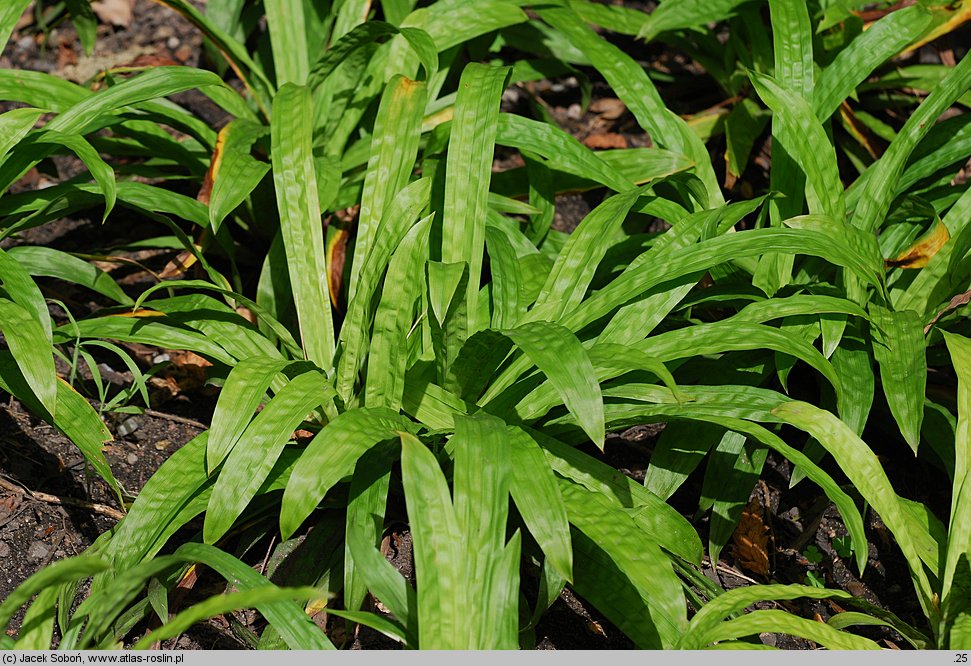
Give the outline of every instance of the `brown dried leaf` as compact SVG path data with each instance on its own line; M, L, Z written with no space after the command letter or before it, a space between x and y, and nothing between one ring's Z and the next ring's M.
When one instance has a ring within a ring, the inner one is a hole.
M917 239L914 243L895 258L885 260L885 266L909 269L925 267L931 259L948 241L950 237L947 227L938 218L930 229Z
M333 308L341 309L340 302L340 292L343 280L343 273L346 257L346 253L349 236L348 231L339 228L329 243L327 257L329 294Z
M741 567L756 574L767 576L769 572L768 537L768 528L764 523L762 506L757 499L752 499L743 512L732 538L734 546L733 550L736 562Z
M583 140L583 144L589 148L596 150L601 149L608 149L627 148L627 141L621 134L609 133L594 134L587 137Z
M590 111L598 114L603 118L607 120L615 120L625 113L627 109L625 105L621 100L614 98L603 98L593 101L589 106Z
M925 335L942 316L950 311L967 304L971 301L971 291L967 291L953 297L948 304L939 312L935 316L925 327L924 330Z
M101 21L110 24L121 27L128 27L132 21L134 4L134 0L97 0L91 3L91 7L94 12Z

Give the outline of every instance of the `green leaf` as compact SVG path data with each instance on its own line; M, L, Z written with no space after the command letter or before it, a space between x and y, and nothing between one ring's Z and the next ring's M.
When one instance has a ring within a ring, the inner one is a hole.
M332 366L335 344L333 323L327 281L327 267L312 151L312 128L309 120L312 116L312 103L308 88L287 84L280 89L273 101L274 120L271 125L272 159L274 181L290 278L306 358L328 371Z
M288 83L302 85L306 82L309 71L307 37L305 29L304 0L265 0L264 5L266 20L269 33L276 75L276 83L279 88Z
M11 0L0 7L0 52L2 52L3 48L7 44L11 34L18 21L27 9L31 0Z
M633 187L634 183L569 134L554 125L503 112L499 117L498 130L495 143L535 153L546 158L553 168L605 185L618 192L625 191Z
M52 277L86 287L122 305L130 305L134 302L118 285L111 276L89 262L63 251L44 246L30 246L23 245L10 248L6 253L13 258L32 276Z
M921 5L913 5L892 12L872 23L845 48L840 51L832 62L819 73L813 93L812 101L815 114L821 122L827 120L839 106L878 66L903 50L923 33L932 20L932 14Z
M431 221L430 216L422 220L411 229L399 245L388 267L380 302L376 311L368 365L368 372L365 393L365 405L369 407L386 407L394 411L400 410L408 361L407 347L410 336L418 333L413 326L415 301L420 297L424 289L423 268L427 260L427 242Z
M659 7L652 12L642 26L637 36L646 40L654 39L660 33L694 27L705 26L712 22L720 21L731 16L738 5L742 4L746 0L664 0Z
M325 375L317 371L311 371L297 376L282 388L248 426L228 455L218 475L208 507L203 533L206 543L213 543L228 531L256 494L270 473L282 450L297 427L313 409L334 396Z
M843 186L839 179L835 150L812 110L808 101L784 87L775 79L750 71L750 78L760 97L773 112L773 117L782 122L779 131L773 130L774 137L782 142L785 153L796 160L806 176L806 196L810 212L816 214L824 214L839 222L845 219L846 204L843 199Z
M289 600L262 602L256 607L267 620L280 634L292 650L309 650L334 649L333 645L322 630L318 628L300 606ZM200 562L213 569L228 582L241 591L275 587L269 580L236 558L211 546L199 543L185 543L173 555L188 562Z
M193 624L208 618L247 608L256 608L286 601L305 601L326 598L326 594L317 588L309 587L285 588L270 584L243 591L213 596L188 608L157 629L146 634L131 647L135 650L149 649L153 643L177 636L190 628Z
M5 157L9 151L19 144L22 139L29 133L45 110L41 109L30 108L18 108L0 114L0 158Z
M361 573L373 595L382 602L385 606L406 629L408 645L413 646L417 645L417 597L414 589L394 566L372 545L366 542L360 533L355 531L348 534L347 543L354 560L360 567Z
M7 627L11 619L22 606L26 603L36 594L54 586L87 578L107 569L109 565L105 560L95 555L82 555L55 562L30 576L10 593L0 605L0 626Z
M850 594L841 590L832 590L800 585L758 585L730 590L709 601L691 620L678 645L680 649L701 649L716 640L713 636L718 634L726 619L759 601L781 601L802 598L848 600L854 598Z
M737 618L722 623L708 635L710 642L717 642L769 632L783 633L808 639L827 649L834 650L881 650L880 646L872 640L846 633L812 619L801 618L782 610L757 610Z
M358 459L378 442L396 437L399 431L410 431L415 427L410 421L387 409L377 408L360 408L343 413L324 427L310 442L292 472L283 497L280 518L281 532L287 539L312 512L330 488L342 479L352 473Z
M603 450L605 434L602 397L589 356L575 336L568 330L558 325L547 322L531 322L510 330L503 331L523 352L547 377L560 396L564 404L594 444Z
M958 380L958 418L954 446L955 464L950 516L950 524L948 529L946 558L941 581L944 604L956 601L950 598L962 593L961 585L953 585L960 574L959 567L964 557L964 576L968 575L968 564L971 560L971 419L971 394L968 389L971 378L971 341L955 334L944 333L945 340ZM964 581L966 587L970 581ZM969 613L967 607L963 613Z
M428 94L426 84L397 75L389 82L381 99L370 144L370 154L363 187L349 287L349 300L354 298L359 284L361 270L367 265L367 260L374 247L378 229L396 196L408 183L414 168L421 131L421 122Z
M573 557L567 511L554 474L541 449L533 439L520 428L508 425L503 458L508 467L510 490L514 502L531 534L542 550L546 558L544 566L551 566L564 581L573 582Z
M55 616L55 608L59 592L57 587L47 587L39 593L24 616L16 643L14 648L18 650L51 650Z
M862 496L879 514L894 536L906 559L921 603L927 616L933 616L932 588L923 569L925 562L932 572L938 570L938 546L928 531L904 505L893 489L876 456L865 443L834 415L803 402L793 401L781 405L772 410L773 414L786 422L810 433L828 451Z
M212 168L212 188L210 194L208 217L213 233L217 232L224 219L238 207L252 192L262 180L270 168L265 162L255 159L251 154L251 146L268 132L266 127L245 119L236 119L227 124L219 133Z
M894 312L871 303L870 310L872 320L871 335L873 339L873 354L880 368L881 384L892 414L904 438L915 454L920 440L920 429L924 413L924 405L927 377L927 366L923 325L917 313L909 310Z
M657 542L646 536L626 512L615 510L608 499L571 481L560 479L560 487L571 523L608 555L608 572L616 568L617 574L609 578L605 576L598 577L600 585L595 587L588 582L588 568L581 558L588 553L576 552L576 588L612 620L619 623L626 633L637 642L640 649L672 648L687 625L687 609L680 582L673 570L671 561L658 547L666 541ZM617 598L618 588L627 584L637 591L641 604L633 604L623 597ZM646 605L646 612L637 607Z
M507 67L494 67L473 63L464 69L460 80L447 156L445 186L441 260L446 263L468 262L469 270L465 300L470 304L476 303L479 290L494 147L499 121L499 102L511 70ZM484 326L479 326L477 308L468 307L466 323L459 322L458 334L460 343Z
M434 455L414 436L403 432L401 436L402 453L401 457L402 481L413 540L413 552L417 585L417 600L420 646L424 649L468 648L463 639L467 635L465 594L469 581L463 577L461 542L462 536L458 526L448 487Z
M56 417L57 399L57 375L54 365L53 350L50 345L44 343L45 332L27 309L8 299L0 298L0 329L9 348L31 390L43 407L52 417Z
M683 120L667 108L643 68L631 57L593 32L573 10L562 8L540 10L540 16L582 50L639 122L657 144L675 152L682 153L695 162L698 174L705 186L708 195L707 208L725 203L705 145ZM706 1L703 24L711 20L711 3ZM740 0L730 0L734 5Z
M925 137L941 114L971 87L971 58L965 57L958 63L910 116L879 160L855 184L851 196L856 205L852 218L853 225L869 232L877 230L884 221L893 200L898 182L908 159L920 141Z

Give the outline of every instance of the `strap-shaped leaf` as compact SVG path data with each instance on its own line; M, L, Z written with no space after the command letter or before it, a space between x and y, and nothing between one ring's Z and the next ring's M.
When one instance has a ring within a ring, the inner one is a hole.
M275 69L277 86L281 87L288 82L300 85L305 84L309 73L309 52L305 23L304 9L307 5L301 0L265 0L264 7Z
M427 85L423 82L413 81L402 76L396 76L388 83L379 106L370 145L370 154L362 193L348 296L350 301L356 296L361 272L374 248L379 227L397 194L407 185L413 171L421 132L421 123L427 99ZM384 266L372 265L372 270L381 270ZM397 220L389 220L384 223L394 224Z
M872 23L845 48L841 50L833 61L820 72L813 93L812 99L814 112L820 121L826 121L838 107L879 65L900 52L919 37L931 22L933 16L922 5L914 5L894 11Z
M664 32L706 25L714 21L719 21L731 16L736 6L740 5L745 0L666 0L650 14L648 18L641 27L637 37L649 40Z
M122 305L131 305L133 301L118 285L111 276L91 263L66 252L45 246L31 246L24 245L12 247L7 251L7 255L14 258L30 275L56 278L88 288Z
M309 412L334 395L325 375L316 370L297 376L282 388L248 426L228 455L220 471L210 500L203 531L205 542L212 543L224 535L250 502L268 476L284 447L299 424L306 419Z
M272 163L281 228L303 345L307 358L328 371L332 366L335 343L334 329L327 283L327 271L312 149L312 103L308 88L288 84L282 87L273 100L274 120L271 125Z
M0 158L5 157L8 152L21 141L34 126L37 121L44 112L43 109L29 108L20 108L8 111L0 115Z
M469 304L476 304L480 284L488 204L488 195L495 141L498 128L499 102L511 69L504 67L494 67L472 63L464 69L460 80L447 156L441 258L446 263L468 262L469 269L465 300ZM476 307L468 307L465 323L459 322L458 334L461 341L480 329Z
M615 510L611 502L599 494L566 479L560 479L560 490L566 504L570 522L609 555L609 576L600 577L598 586L587 584L584 575L588 569L580 564L581 553L577 553L576 585L579 592L588 598L638 642L638 648L672 648L687 625L687 610L680 582L673 570L671 561L662 551L658 542L646 536L626 512ZM636 606L630 608L610 596L613 591L627 583L643 598L646 613ZM620 580L608 582L614 576Z
M544 553L546 566L551 566L564 581L573 582L573 555L567 511L554 473L537 443L521 428L510 426L506 428L507 439L504 443L503 459L508 468L511 495L529 531Z
M21 16L26 10L31 0L11 0L0 7L0 52L2 52L3 48L7 44L9 37Z
M0 605L0 626L7 627L10 621L19 609L40 591L63 583L72 582L89 577L109 568L110 564L99 556L88 554L57 561L33 574L20 584Z
M214 471L225 459L239 440L276 376L286 366L286 362L279 359L258 356L242 361L233 368L223 386L212 417L206 455L206 463L209 470Z
M209 204L209 220L213 233L217 232L223 220L245 200L260 182L269 170L269 165L253 157L250 153L252 145L268 132L265 126L243 119L236 119L227 124L219 133L210 168L212 183Z
M963 575L959 570L963 558L966 577L968 564L971 560L971 394L968 389L971 378L971 340L955 334L945 333L945 339L958 379L958 419L954 447L955 465L946 555L941 581L945 606L964 591L960 587L968 585L967 581L954 582Z
M871 303L870 310L872 321L871 332L874 356L880 367L880 380L891 412L909 446L916 453L920 437L920 427L923 419L927 371L927 365L923 325L917 313L909 310L895 312Z
M932 572L938 570L938 546L928 531L904 505L893 489L876 456L865 443L834 415L804 402L792 401L775 408L772 413L786 422L810 433L827 450L867 502L877 511L892 533L905 556L923 608L930 616L933 612L933 589L923 569L925 562Z
M600 37L571 9L558 8L539 11L541 17L569 39L571 43L581 49L608 82L617 95L627 106L643 128L648 131L656 143L675 152L682 153L695 162L698 174L707 189L709 208L724 203L719 183L711 166L709 155L703 143L681 118L668 109L642 67L628 55ZM710 3L706 3L705 23L711 19Z
M431 221L430 215L414 226L400 243L388 267L380 302L376 311L369 358L365 397L365 405L371 407L386 407L394 411L400 410L409 356L408 351L408 340L411 335L420 335L413 328L415 301L423 294L424 281L423 268L427 260L428 237Z
M417 621L418 615L416 591L394 566L382 555L378 549L366 542L358 532L348 533L347 542L352 556L361 569L361 573L371 592L395 617L405 627L408 634L408 644L417 644Z
M564 404L587 435L599 448L603 449L605 434L602 398L590 357L573 334L561 326L547 322L532 322L504 332L523 352L547 377L559 394Z
M52 417L56 417L57 395L57 376L54 365L53 350L49 343L45 344L45 331L27 309L6 298L0 298L0 328L12 355L31 389L43 407Z
M342 479L352 473L359 458L378 442L396 437L399 431L409 432L416 427L412 422L387 409L377 408L360 408L343 413L324 427L311 441L297 463L290 477L282 502L280 517L282 534L288 539L317 506L329 489Z

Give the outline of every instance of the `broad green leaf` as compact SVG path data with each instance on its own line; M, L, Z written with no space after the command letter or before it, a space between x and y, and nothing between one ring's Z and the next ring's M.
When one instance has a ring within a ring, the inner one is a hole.
M43 109L29 108L18 108L0 114L0 160L23 139L34 126L44 111Z
M401 574L378 550L364 540L358 532L348 533L348 546L356 563L360 566L362 575L372 593L395 617L405 627L408 634L407 644L417 644L417 597L414 589Z
M467 417L456 417L455 433L448 443L454 456L453 487L455 525L461 538L456 545L459 569L464 571L466 607L463 613L465 621L459 623L467 637L467 647L474 649L514 649L518 647L518 598L519 586L518 539L514 537L509 547L505 548L510 486L510 469L502 459L509 434L501 419L482 413ZM416 506L407 500L410 520L415 521ZM463 590L446 590L442 593L461 599ZM509 557L514 557L513 568L509 570Z
M105 205L102 222L106 220L113 208L117 197L114 171L100 156L87 140L78 135L62 133L51 130L43 130L20 144L19 148L27 149L36 144L55 146L62 146L71 150L85 165L97 183L104 197Z
M312 151L312 127L308 121L312 114L312 104L309 89L289 84L281 88L273 102L274 120L271 125L272 159L274 181L289 272L304 350L307 358L326 371L332 367L335 344L334 329L327 283L327 267Z
M644 193L644 189L632 189L608 198L582 220L580 224L569 237L564 247L559 253L533 308L526 314L526 320L533 322L541 320L558 321L567 313L573 312L584 298L598 266L612 243L626 216L640 195Z
M26 603L36 594L48 588L64 583L77 581L94 575L107 569L109 565L105 560L98 556L89 554L69 558L55 562L30 576L10 593L0 605L0 626L7 627L11 619L22 606Z
M971 58L965 57L958 63L910 116L879 160L866 172L867 179L861 178L852 199L857 202L852 219L854 226L869 232L877 230L883 222L890 208L898 182L908 159L920 141L925 137L941 114L971 87Z
M48 73L33 70L15 69L1 69L0 74L0 99L7 101L17 101L37 108L60 112L92 95L90 91L74 83Z
M894 312L871 303L870 312L872 320L871 335L873 342L873 354L880 368L880 380L891 412L904 438L915 454L919 443L921 423L923 419L925 394L927 378L927 366L924 335L922 323L917 313L909 310Z
M520 428L508 425L503 458L508 467L510 493L527 527L546 557L544 566L550 566L566 581L572 581L573 557L567 512L554 474L537 443Z
M44 589L39 593L24 616L14 648L18 650L51 650L55 616L55 610L58 594L58 588L52 586Z
M277 86L281 87L287 83L302 85L306 82L309 71L307 36L305 31L304 0L265 0L264 5L266 19L273 55Z
M315 625L307 614L296 604L289 600L261 603L257 608L267 620L280 634L292 650L309 650L334 649L333 645L322 630ZM189 562L200 562L218 572L227 582L231 582L240 591L273 587L269 580L236 558L214 547L199 543L185 543L173 555L182 558Z
M602 496L566 479L561 479L559 484L571 523L607 553L620 579L611 586L603 579L604 591L590 599L596 604L602 598L609 600L610 588L630 584L645 602L647 612L631 613L629 617L623 617L627 612L641 609L616 607L615 602L602 610L615 621L620 620L629 635L637 641L640 648L669 648L674 646L687 624L687 610L680 582L673 570L670 560L659 547L665 541L657 542L645 536L637 523L625 512L615 510L610 501ZM585 588L578 553L576 583L579 593L591 595Z
M380 224L393 225L397 220L383 220L396 196L408 183L414 168L421 131L421 121L427 99L427 85L423 82L413 81L402 76L396 76L389 82L381 99L370 144L370 154L362 192L348 295L349 300L354 299L361 279L360 274L373 250ZM374 265L371 270L381 270L384 266Z
M269 170L269 165L255 158L250 154L252 145L268 132L265 126L243 119L235 119L220 130L211 167L212 188L209 201L209 222L214 233L217 232L224 219L243 202L257 186Z
M15 259L29 275L55 278L83 286L96 292L121 305L130 305L134 302L118 285L111 276L91 263L66 252L45 246L32 246L22 245L9 248L7 255Z
M419 643L423 649L458 649L471 647L463 640L468 634L464 615L470 610L465 601L469 580L462 576L465 572L462 562L462 539L448 487L434 455L414 436L403 432L401 436L401 453L402 481L412 534L417 592Z
M769 632L783 633L808 639L827 649L834 650L881 650L880 646L874 641L838 630L828 625L812 619L801 618L787 611L779 610L757 610L718 625L708 636L711 642L717 642Z
M350 300L340 335L343 347L337 370L337 391L346 401L350 399L368 348L368 334L374 315L374 297L389 266L393 253L411 232L411 246L415 244L415 234L427 233L427 223L416 232L412 226L422 210L427 207L432 182L424 177L404 187L390 203L384 213L379 227L375 229L372 247L360 254L365 262L359 274L358 286ZM417 286L413 283L407 287Z
M430 215L414 226L401 242L388 267L380 302L376 311L368 365L368 373L365 391L365 405L369 407L386 407L394 411L400 410L408 361L407 346L410 336L419 334L413 327L415 301L421 296L424 284L423 267L427 260L427 242L431 219Z
M399 430L407 432L415 428L412 423L395 412L381 408L360 408L343 413L324 427L310 442L291 474L283 497L280 518L281 533L288 539L316 507L330 488L352 473L358 459L378 442L396 437Z
M915 5L897 10L872 23L845 48L838 53L835 59L820 72L817 78L812 99L815 114L822 123L828 119L838 107L879 65L899 53L921 35L932 20L932 15L923 6Z
M27 383L43 407L51 416L56 418L57 398L57 374L54 366L53 349L49 344L45 344L45 332L28 310L14 302L5 298L0 298L0 330Z
M637 36L646 40L654 39L658 34L665 32L708 25L709 23L722 20L731 16L738 5L746 0L666 0L649 15L648 19L642 26Z
M687 520L665 502L632 479L621 474L607 464L536 431L526 430L542 448L550 465L557 474L591 491L598 497L609 498L615 510L624 512L631 516L637 524L640 531L654 542L664 544L665 549L689 562L700 563L703 552L703 547L697 533ZM575 555L574 566L578 563Z
M361 537L373 548L380 545L383 535L392 467L397 457L396 447L386 446L373 448L362 455L355 467L349 489L345 525L344 564L344 608L353 611L360 609L367 594L366 579L350 548L350 541L355 534Z
M712 638L720 629L726 618L741 611L752 604L761 601L781 601L802 598L848 600L854 598L848 592L818 588L800 585L787 585L771 584L769 585L758 585L731 590L709 601L691 620L678 645L680 649L700 649L717 639Z
M686 421L676 421L666 425L656 443L651 455L644 481L645 488L659 497L666 500L680 487L705 456L722 438L723 430L706 423Z
M967 562L971 561L971 431L971 396L968 383L971 378L971 341L964 337L954 334L944 333L945 340L958 380L958 419L954 447L955 466L947 544L946 558L942 575L943 599L946 605L948 597L962 593L959 585L953 586L963 556L967 570Z
M0 7L0 53L7 43L12 32L22 14L27 10L30 0L11 0Z
M547 377L559 394L564 404L593 442L602 450L605 436L602 397L589 356L572 333L560 326L546 322L531 322L503 332Z
M543 156L553 168L584 178L590 179L607 186L618 192L625 191L632 188L634 184L610 165L605 163L592 151L566 132L553 125L502 112L499 117L498 129L496 143Z
M213 543L225 534L245 509L268 476L284 447L296 429L312 410L334 395L327 381L327 377L318 371L311 371L297 376L277 392L246 428L226 458L217 478L209 505L204 526L205 543Z
M470 304L476 302L480 284L490 181L495 140L499 121L499 102L511 69L472 63L463 70L455 105L454 117L447 155L445 184L441 260L446 263L467 262L469 269L465 300ZM466 323L458 322L460 342L481 328L476 308L468 307Z
M258 608L287 601L308 601L316 599L326 598L326 594L315 587L303 587L285 588L270 584L247 590L212 596L184 610L160 627L146 634L133 645L132 650L148 650L156 641L163 641L183 633L196 623L208 618L247 608Z
M519 260L513 247L506 234L493 225L488 225L486 231L486 245L490 260L492 311L491 328L510 328L515 326L526 312L526 287L524 283Z
M770 77L751 72L749 77L760 97L773 112L774 118L781 121L780 132L772 131L777 139L783 142L783 150L799 164L806 176L806 196L810 212L816 214L824 214L838 221L845 220L846 207L843 197L843 186L839 179L835 150L815 116L809 102L801 96L795 94Z
M707 190L709 208L724 203L719 183L711 166L709 155L703 143L691 130L685 122L665 106L653 84L642 67L628 55L593 32L574 11L564 8L541 10L540 16L582 50L620 98L627 106L643 128L651 135L655 143L675 152L682 153L695 162L698 173ZM710 2L706 4L704 24L711 20Z
M44 296L26 269L6 252L0 250L0 281L7 297L15 303L25 309L43 332L43 337L35 340L45 339L48 343L52 341L51 319Z
M775 64L774 79L784 82L785 88L811 104L814 91L813 52L812 35L808 10L805 3L798 0L769 0Z
M803 402L793 401L779 406L771 411L774 415L812 435L827 450L863 497L879 514L894 536L906 559L924 611L930 615L935 612L932 607L933 592L923 568L924 563L933 571L938 571L938 548L930 534L905 507L893 489L876 456L846 425L830 413Z

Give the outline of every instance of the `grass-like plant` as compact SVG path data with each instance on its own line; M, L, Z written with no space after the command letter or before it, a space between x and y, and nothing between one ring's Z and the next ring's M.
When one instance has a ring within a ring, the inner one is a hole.
M381 3L381 20L366 20L369 3L349 0L316 14L300 0L265 0L266 35L236 3L210 1L207 16L181 0L163 0L198 25L244 86L242 95L211 71L160 66L127 78L111 72L93 90L33 72L0 71L0 98L28 105L0 116L0 188L56 151L71 151L87 165L88 175L50 188L0 197L2 236L103 203L107 219L116 202L160 222L204 278L165 280L132 299L92 265L56 250L33 248L0 253L0 322L10 351L0 357L2 387L69 434L101 476L117 488L99 447L108 435L95 410L54 373L53 350L105 340L190 350L210 360L223 385L210 430L185 445L146 483L121 523L83 554L40 571L0 605L0 626L36 593L15 646L48 647L56 619L62 648L145 646L178 634L200 618L256 607L269 624L253 645L311 650L335 647L307 614L322 609L417 648L479 649L529 647L536 622L567 585L643 648L746 647L760 631L787 632L832 648L876 648L875 642L843 630L859 624L889 624L917 647L968 647L969 525L966 320L943 309L971 280L967 260L971 192L948 184L971 154L965 114L935 122L971 89L971 60L965 58L937 79L880 155L864 159L833 131L832 116L884 62L949 26L947 12L902 8L814 58L814 33L835 15L827 3L768 1L769 24L720 69L703 58L716 34L704 27L712 18L756 17L763 3L663 3L652 15L581 1L527 4L506 0ZM707 457L703 504L713 510L708 549L713 561L728 541L770 449L789 460L839 508L859 570L867 563L861 501L881 515L907 560L927 625L915 628L842 592L797 585L764 585L723 593L697 572L705 549L693 526L665 502ZM707 148L712 126L688 122L668 109L644 68L589 25L691 47L730 94L752 91L723 121L730 169L739 177L762 116L771 116L772 180L763 195L727 203ZM603 77L656 146L593 152L552 123L500 111L503 92L512 83L585 67ZM954 487L947 528L929 509L897 496L874 450L861 440L879 383L896 438L946 471ZM643 486L600 460L607 432L658 420L673 424L656 444ZM69 280L97 291L118 306L97 316L53 327L33 274ZM823 624L780 611L741 612L757 600L831 597L855 609ZM925 398L929 358L938 359L942 329L960 382L956 411ZM557 193L601 188L606 196L569 236L551 229ZM414 542L415 586L411 586L377 549L392 523L406 523ZM224 577L234 590L183 608L169 605L200 563ZM219 133L165 97L197 88L234 117ZM254 544L278 538L279 576L262 576L243 563ZM493 174L496 145L519 152L525 166ZM176 177L195 181L204 193L194 200L162 185ZM958 418L949 434L923 420L927 409ZM0 11L0 37L16 21L17 7ZM71 610L79 581L91 577L88 596ZM356 222L339 224L331 214L356 206ZM368 592L390 612L362 611ZM546 56L499 61L510 51ZM844 152L860 176L839 169ZM126 171L108 164L124 154Z

